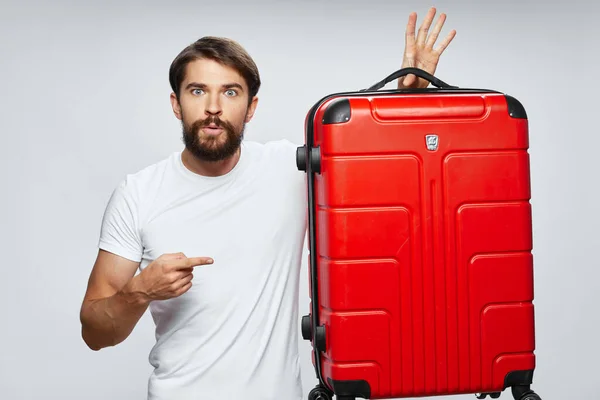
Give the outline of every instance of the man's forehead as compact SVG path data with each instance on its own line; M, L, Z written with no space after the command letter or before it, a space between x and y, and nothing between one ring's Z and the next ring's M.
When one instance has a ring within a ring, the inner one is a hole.
M210 59L201 59L190 62L186 67L185 82L200 82L204 84L223 84L238 83L244 85L244 79L235 69L231 67Z

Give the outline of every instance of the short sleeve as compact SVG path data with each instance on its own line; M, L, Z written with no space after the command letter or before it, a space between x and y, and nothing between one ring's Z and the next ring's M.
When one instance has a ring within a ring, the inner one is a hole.
M139 216L138 204L131 192L131 188L127 184L127 180L123 180L120 184L113 192L109 200L104 213L101 226L99 242L99 248L139 263L142 259L143 249L139 231Z

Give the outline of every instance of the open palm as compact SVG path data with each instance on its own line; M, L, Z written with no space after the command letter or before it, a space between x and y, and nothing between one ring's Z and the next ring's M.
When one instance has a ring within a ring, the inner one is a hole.
M424 70L433 75L435 72L441 55L456 35L456 31L452 30L434 49L435 41L436 43L447 16L443 12L430 32L430 28L437 10L433 6L429 10L415 38L415 32L417 16L416 12L410 13L405 36L405 51L401 68L414 67ZM426 88L430 82L422 78L418 78L414 75L410 74L398 80L398 88Z

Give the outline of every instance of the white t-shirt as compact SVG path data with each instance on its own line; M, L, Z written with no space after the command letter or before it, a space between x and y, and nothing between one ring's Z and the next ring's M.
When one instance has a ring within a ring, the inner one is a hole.
M156 343L148 358L154 369L149 379L148 400L242 399L247 400L302 399L302 390L298 349L298 284L307 224L305 173L297 169L295 159L296 146L285 139L264 144L244 140L239 162L230 173L219 177L206 177L193 173L184 166L179 152L124 179L110 198L102 223L99 247L134 261L141 261L140 271L162 254L182 252L188 257L205 256L214 258L214 264L195 267L192 288L181 297L150 303L150 310L156 326Z

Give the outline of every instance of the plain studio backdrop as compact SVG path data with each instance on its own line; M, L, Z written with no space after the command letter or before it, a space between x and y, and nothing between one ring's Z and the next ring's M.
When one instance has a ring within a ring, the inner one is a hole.
M400 67L404 46L404 34L409 12L418 11L418 27L430 5L449 16L441 36L456 28L457 36L442 58L435 76L453 85L494 89L513 95L523 103L529 116L534 232L537 367L533 386L544 399L599 398L600 263L599 164L600 133L598 129L598 4L591 1L374 1L215 1L163 1L44 2L2 1L0 13L0 53L2 158L0 303L0 399L145 399L149 371L148 354L155 340L151 315L145 314L129 338L118 346L93 353L80 338L79 309L96 252L101 218L112 190L122 178L182 148L180 122L173 116L169 100L168 67L180 49L204 35L229 36L244 45L258 63L263 81L257 113L247 129L247 139L259 141L287 138L301 144L305 114L319 98L333 92L366 88ZM316 384L308 342L299 341L305 393ZM307 264L303 265L300 293L300 316L308 312ZM469 395L450 398L472 399Z

